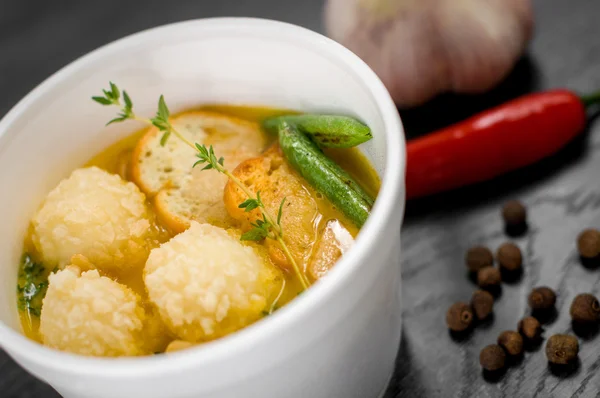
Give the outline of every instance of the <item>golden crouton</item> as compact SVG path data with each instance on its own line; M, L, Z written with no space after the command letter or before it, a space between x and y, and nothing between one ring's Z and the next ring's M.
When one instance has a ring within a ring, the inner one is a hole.
M301 264L305 263L310 253L317 236L318 219L319 213L317 203L303 183L301 178L285 161L279 147L275 144L261 156L244 161L233 171L233 175L243 183L254 193L259 191L266 208L272 216L276 217L281 201L285 198L281 222L284 233L284 240L294 258ZM242 222L242 228L249 229L251 223L262 217L258 209L248 212L238 206L247 199L246 194L230 180L225 187L224 201L227 211L233 218ZM264 242L269 248L269 253L273 262L284 269L291 270L291 265L277 242L272 240L268 240Z

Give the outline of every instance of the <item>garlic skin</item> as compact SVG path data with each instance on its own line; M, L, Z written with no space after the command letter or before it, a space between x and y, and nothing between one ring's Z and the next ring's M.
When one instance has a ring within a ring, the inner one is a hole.
M450 91L461 93L479 93L487 91L499 83L511 70L525 50L533 29L533 14L530 0L328 0L325 6L325 22L327 34L357 54L377 73L398 105L404 107L419 105L439 94Z

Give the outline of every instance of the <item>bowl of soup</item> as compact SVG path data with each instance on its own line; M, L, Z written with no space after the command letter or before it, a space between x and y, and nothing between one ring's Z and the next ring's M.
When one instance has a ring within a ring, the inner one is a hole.
M380 80L359 58L338 44L314 32L284 23L248 18L218 18L172 24L135 34L96 50L57 72L19 102L0 122L0 213L2 217L0 249L0 346L23 367L67 398L84 397L376 397L383 393L393 371L401 332L400 231L404 208L404 134L396 108Z

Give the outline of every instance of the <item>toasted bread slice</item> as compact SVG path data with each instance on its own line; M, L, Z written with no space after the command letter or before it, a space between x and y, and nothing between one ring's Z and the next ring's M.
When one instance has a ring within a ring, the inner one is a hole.
M155 195L163 188L178 188L185 184L191 177L192 166L196 160L196 151L181 140L171 136L164 147L160 145L162 134L158 129L151 127L138 143L133 153L131 175L133 180L145 193L151 196ZM192 111L183 113L171 118L172 126L191 142L208 145L213 145L216 153L220 156L226 156L222 153L246 153L250 156L255 156L263 150L266 144L266 137L257 124L227 115L205 111ZM236 165L228 164L229 169Z
M275 144L261 156L244 161L233 171L233 175L248 187L254 193L260 191L261 198L271 216L276 217L281 201L285 198L281 222L284 233L284 240L290 251L300 266L304 265L309 256L317 236L317 230L319 213L316 201L305 187L301 178L285 161L279 147ZM251 223L262 217L258 209L248 212L238 207L247 197L242 190L230 181L226 185L224 197L225 207L230 216L242 223L242 228L249 229ZM279 266L290 271L292 266L276 241L266 239L265 243L268 247L271 260Z
M227 178L215 171L192 167L196 160L196 151L176 136L171 136L164 147L160 145L162 133L155 128L150 128L137 145L132 156L131 176L134 181L154 202L155 208L161 222L174 232L178 233L188 228L191 220L210 223L217 226L227 226L232 220L226 212L223 202L223 191ZM171 122L175 129L191 142L207 145L212 145L217 156L225 158L225 166L231 170L244 160L259 155L266 145L267 138L258 125L235 117L207 111L189 111L173 117Z
M223 191L227 180L226 176L213 170L202 170L202 166L191 170L189 181L184 180L177 188L162 188L154 198L155 209L160 221L169 229L177 233L184 231L189 227L191 219L201 222L207 222L213 225L225 228L229 226L233 220L228 214L223 203ZM248 157L256 156L256 152L242 153L237 153L225 151L220 151L226 160L225 164L229 167L228 163L236 165Z

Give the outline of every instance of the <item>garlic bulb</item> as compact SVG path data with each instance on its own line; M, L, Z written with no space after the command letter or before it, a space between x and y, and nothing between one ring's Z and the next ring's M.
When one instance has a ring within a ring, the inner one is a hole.
M354 52L370 65L383 81L399 106L413 106L418 105L443 92L477 93L486 91L500 82L510 71L525 49L532 32L533 18L530 0L328 0L325 10L325 22L328 35Z

